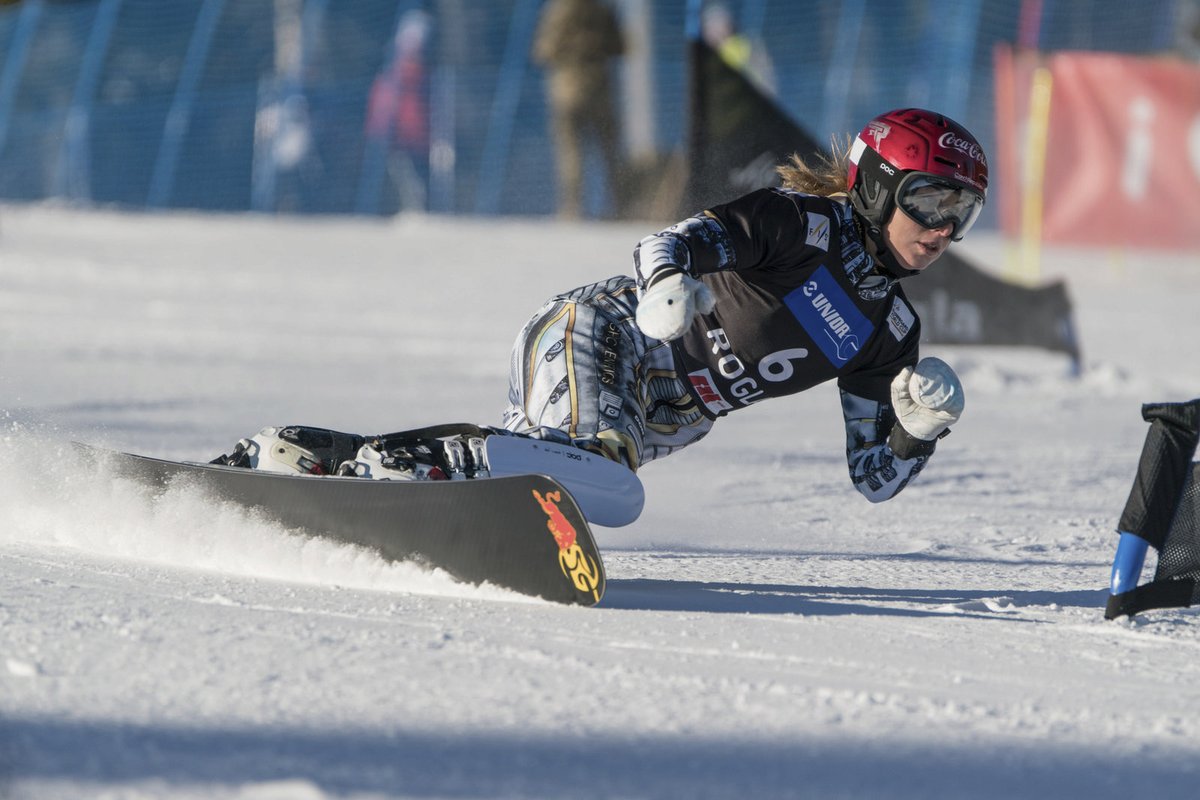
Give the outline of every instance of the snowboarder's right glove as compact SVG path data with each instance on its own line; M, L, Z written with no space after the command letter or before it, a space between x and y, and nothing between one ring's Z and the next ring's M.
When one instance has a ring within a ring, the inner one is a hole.
M642 296L636 311L636 321L639 328L648 336L663 341L669 341L679 338L687 330L696 314L712 312L715 301L711 290L703 283L682 272L675 272L661 278L656 278Z
M958 377L950 366L938 358L928 357L920 361L915 368L905 367L893 380L890 391L892 404L898 421L889 438L889 445L898 457L905 459L932 453L936 440L948 433L948 428L958 420L964 408L964 393Z

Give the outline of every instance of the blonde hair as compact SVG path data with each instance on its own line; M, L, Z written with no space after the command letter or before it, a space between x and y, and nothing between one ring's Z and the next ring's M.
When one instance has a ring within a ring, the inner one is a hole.
M831 155L820 153L815 156L812 164L807 163L799 154L793 154L788 163L779 166L776 170L781 179L784 188L815 195L828 196L849 191L848 176L849 156L851 141L848 136L843 138L833 137L831 141Z

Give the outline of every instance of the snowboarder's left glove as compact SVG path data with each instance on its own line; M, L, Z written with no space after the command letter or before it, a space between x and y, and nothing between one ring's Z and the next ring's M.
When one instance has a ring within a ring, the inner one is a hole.
M655 280L642 296L636 311L636 321L639 328L648 336L663 341L671 341L683 335L697 313L707 313L713 310L715 302L712 292L705 284L682 272L676 272L665 277Z
M898 422L889 438L889 444L898 457L907 458L931 453L935 441L946 433L949 427L959 419L964 408L964 393L958 377L950 366L938 358L928 357L920 361L915 368L905 367L893 380L891 387L891 400Z

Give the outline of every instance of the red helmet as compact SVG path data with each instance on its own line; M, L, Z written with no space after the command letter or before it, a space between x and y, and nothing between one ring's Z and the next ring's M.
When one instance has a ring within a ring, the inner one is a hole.
M887 223L895 206L928 229L953 224L952 237L956 241L962 238L978 217L985 201L988 182L988 166L983 149L973 135L962 126L941 114L920 109L901 109L888 112L871 120L856 137L851 148L848 175L851 199L858 210L873 226L880 228Z

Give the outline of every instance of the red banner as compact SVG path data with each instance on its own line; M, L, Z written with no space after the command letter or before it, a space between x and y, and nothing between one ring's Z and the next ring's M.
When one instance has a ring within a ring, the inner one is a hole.
M996 57L999 176L1003 179L1001 223L1008 234L1028 233L1028 219L1021 218L1031 202L1041 204L1040 226L1042 242L1184 249L1200 248L1200 65L1169 58L1143 58L1103 53L1062 52L1039 58L1000 49ZM1037 85L1039 71L1049 91L1049 116L1043 140L1039 141L1036 106L1031 116L1031 85ZM1044 163L1040 182L1029 166Z

